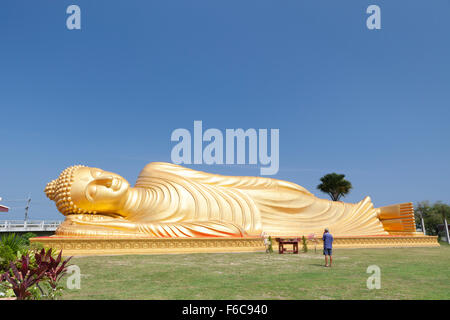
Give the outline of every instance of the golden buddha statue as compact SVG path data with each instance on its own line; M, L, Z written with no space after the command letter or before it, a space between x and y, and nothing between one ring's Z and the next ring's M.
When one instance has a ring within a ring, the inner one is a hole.
M415 233L415 227L412 203L407 203L378 208L374 208L369 196L355 204L320 199L299 185L285 181L262 177L225 176L197 171L169 163L154 162L147 165L141 172L134 188L120 175L99 169L77 165L65 169L58 178L49 183L45 189L46 196L55 202L59 211L65 215L66 219L56 231L56 235L65 236L140 237L251 237L259 236L263 233L274 236L297 236L321 233L326 226L336 236L359 236L386 235L394 233Z

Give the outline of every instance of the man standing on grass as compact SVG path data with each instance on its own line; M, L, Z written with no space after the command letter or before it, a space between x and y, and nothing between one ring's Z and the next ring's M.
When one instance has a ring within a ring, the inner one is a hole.
M323 252L325 256L325 267L331 267L332 263L332 248L333 236L329 233L329 229L327 228L325 228L323 236L323 242L324 248ZM328 266L328 255L330 259L330 263Z

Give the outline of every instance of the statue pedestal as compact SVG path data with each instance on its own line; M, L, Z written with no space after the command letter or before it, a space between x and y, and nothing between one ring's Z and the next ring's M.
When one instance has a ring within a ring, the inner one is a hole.
M109 255L142 254L167 254L190 253L209 253L232 252L264 252L265 248L264 243L262 238L113 238L87 237L73 237L52 236L48 237L38 237L29 239L33 243L38 242L42 244L46 247L51 247L57 250L63 250L64 256ZM333 245L333 248L376 248L399 247L439 247L436 236L412 235L391 235L389 236L365 236L343 237L335 237ZM274 252L277 252L278 248L275 235L272 242ZM318 239L317 246L318 250L322 248L322 240ZM314 244L311 240L307 242L310 250L313 248ZM286 238L295 238L293 237L283 237Z
M416 247L438 247L440 246L437 240L437 236L425 236L422 234L410 234L408 235L399 235L377 236L359 236L339 237L335 237L333 243L333 249L336 248L393 248ZM317 244L317 248L323 249L323 241L320 239ZM315 243L308 241L309 250Z
M68 256L101 255L147 254L195 253L241 252L246 252L265 251L263 240L260 238L124 238L74 237L50 236L52 237L39 237L29 239L33 243L37 242L41 243L46 247L51 247L57 250L63 250L63 255Z

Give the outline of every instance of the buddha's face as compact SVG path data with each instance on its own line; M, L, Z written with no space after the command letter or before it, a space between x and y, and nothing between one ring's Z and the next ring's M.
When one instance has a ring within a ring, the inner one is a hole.
M58 208L63 214L90 213L117 213L125 200L129 187L129 183L121 176L111 172L104 171L98 168L75 166L67 169L63 171L58 179L53 181L47 185L45 192L49 198L55 201Z
M73 203L78 207L88 211L106 212L110 211L114 212L119 206L129 188L129 183L122 177L114 173L101 170L97 168L82 167L77 170L74 175L74 180L70 192Z

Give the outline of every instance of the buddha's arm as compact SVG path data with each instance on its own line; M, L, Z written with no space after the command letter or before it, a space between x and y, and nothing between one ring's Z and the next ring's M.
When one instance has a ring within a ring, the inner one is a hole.
M110 236L134 236L138 235L142 236L163 238L194 237L243 237L247 235L243 229L237 225L221 221L204 221L171 223L135 223L122 218L112 218L101 216L72 215L68 217L64 223L59 227L56 233L58 235Z
M153 237L199 237L243 237L247 234L237 225L220 221L199 221L197 222L190 222L165 224L142 224L138 225L138 232Z

